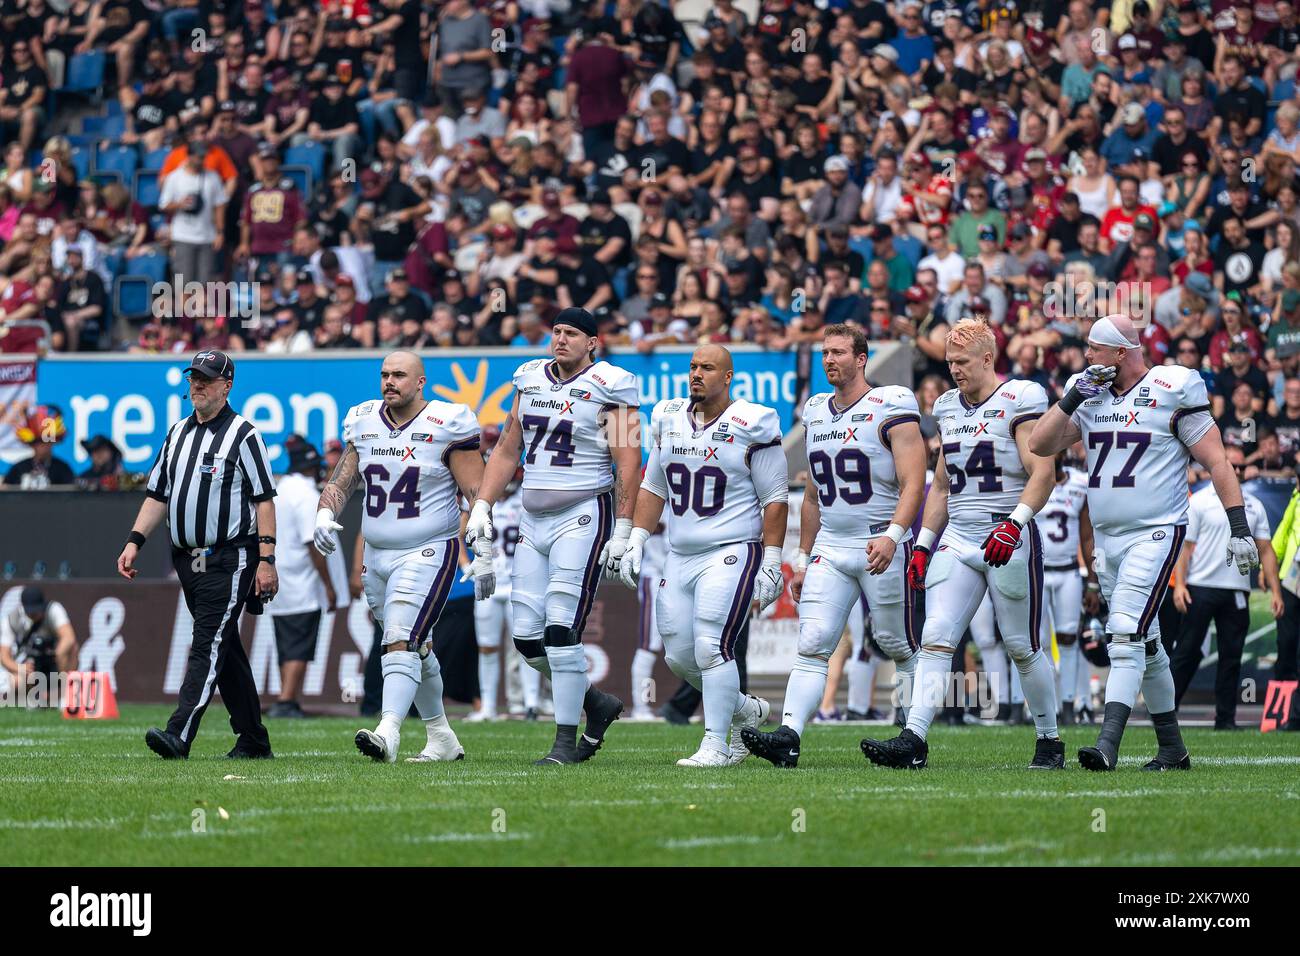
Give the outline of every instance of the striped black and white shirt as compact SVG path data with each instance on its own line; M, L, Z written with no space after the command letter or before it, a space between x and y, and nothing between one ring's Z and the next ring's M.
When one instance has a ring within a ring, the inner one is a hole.
M146 488L148 496L167 503L169 528L174 546L189 550L223 545L256 535L255 503L276 497L266 446L256 428L227 404L214 418L201 424L194 414L172 425L150 472Z

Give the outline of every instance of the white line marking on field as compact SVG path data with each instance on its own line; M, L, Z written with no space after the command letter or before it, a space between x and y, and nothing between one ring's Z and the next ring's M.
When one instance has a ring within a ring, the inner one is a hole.
M94 829L115 829L122 825L123 821L117 818L80 820L52 819L46 819L28 820L0 819L0 830L8 829L21 830L71 830Z
M734 845L750 845L771 842L767 839L755 836L737 836L702 837L682 839L671 839L659 842L659 846L665 849L691 849L703 847Z
M454 832L448 833L419 836L415 835L403 837L403 842L414 843L451 843L474 842L511 842L531 839L531 834L523 833L476 833Z

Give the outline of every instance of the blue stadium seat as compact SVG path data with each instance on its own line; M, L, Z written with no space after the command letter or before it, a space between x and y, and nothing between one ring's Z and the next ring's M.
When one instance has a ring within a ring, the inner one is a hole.
M137 203L149 209L155 208L158 204L161 189L159 181L159 174L158 170L136 169L134 176L134 198Z
M71 154L78 181L89 178L89 174L91 162L91 152L89 148L77 146L71 149Z
M361 133L367 145L373 145L376 140L376 120L373 111L373 106L368 102L358 104L358 113L360 121Z
M81 133L69 133L64 135L72 147L80 147L93 149L99 141L100 137L93 135Z
M96 170L90 174L90 179L98 185L102 186L112 183L125 184L125 176L119 170Z
M106 60L106 54L100 50L93 50L89 52L74 54L67 66L63 91L72 92L97 92L103 84Z
M121 251L113 251L105 253L104 262L105 268L111 277L115 279L124 272L126 261L125 253Z
M141 255L130 257L126 260L126 268L129 275L143 277L152 282L162 282L166 275L168 263L168 257L161 253L148 253Z
M286 165L282 166L281 171L283 175L291 179L305 201L311 196L311 189L313 182L311 169L303 165Z
M82 118L82 133L87 134L92 134L101 139L114 140L120 138L125 131L125 116L100 117L90 116Z
M314 142L299 146L291 146L286 150L283 161L285 165L306 166L311 172L311 177L313 182L323 179L326 159L326 151L324 145Z
M121 104L116 98L112 98L105 101L104 108L104 115L108 117L122 115L123 111Z
M149 217L149 224L152 231L156 234L164 227L169 224L169 218L166 214L156 213Z
M123 182L130 180L134 173L138 163L138 154L135 148L131 146L113 146L105 148L101 146L96 153L94 165L96 172L118 172Z
M143 154L140 165L141 169L152 171L157 171L161 170L171 150L165 147L160 149L146 152Z
M113 307L115 314L130 319L141 319L149 316L151 312L151 291L153 283L148 277L136 275L126 275L115 278L113 288Z

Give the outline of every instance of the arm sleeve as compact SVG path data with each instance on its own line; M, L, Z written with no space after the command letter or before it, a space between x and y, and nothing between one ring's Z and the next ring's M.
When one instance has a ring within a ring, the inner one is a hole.
M150 471L145 490L147 496L160 501L166 501L168 497L168 479L166 465L168 449L174 433L174 428L168 434Z
M251 429L240 450L240 465L247 483L250 501L259 502L273 499L277 493L272 479L268 454L261 435L256 429Z
M1192 372L1188 377L1181 391L1180 398L1180 406L1171 420L1171 429L1185 446L1191 446L1201 439L1215 424L1210 412L1210 404L1204 380L1199 374Z
M751 475L756 495L761 506L765 507L773 502L783 502L788 500L788 470L784 452L778 440L776 444L765 446L752 454L750 463Z

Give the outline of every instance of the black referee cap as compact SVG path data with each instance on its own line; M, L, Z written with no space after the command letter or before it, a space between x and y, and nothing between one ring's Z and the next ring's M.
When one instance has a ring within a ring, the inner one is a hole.
M561 311L552 323L553 326L564 325L572 326L590 337L597 335L597 326L593 315L585 309L577 307L570 307Z
M210 378L222 378L228 381L233 381L234 369L234 363L226 353L216 350L206 350L196 354L191 364L184 372L196 371Z

